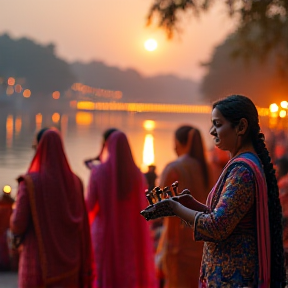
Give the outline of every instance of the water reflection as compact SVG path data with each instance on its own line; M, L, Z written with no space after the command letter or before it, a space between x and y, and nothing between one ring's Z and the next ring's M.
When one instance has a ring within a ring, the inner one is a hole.
M141 168L141 170L146 172L148 164L155 164L160 174L165 165L176 157L174 153L173 144L173 133L180 125L189 123L200 128L208 148L212 142L208 133L210 124L210 115L206 114L179 114L159 113L115 112L107 111L85 112L77 112L73 110L62 113L58 111L7 111L1 108L0 119L0 189L9 184L12 188L12 196L16 193L17 186L16 177L26 171L34 153L31 146L35 133L43 127L55 126L59 128L63 136L64 144L66 153L72 168L82 179L86 187L89 176L89 171L83 163L83 160L95 156L101 148L102 140L102 135L105 130L112 127L120 129L127 135L136 164Z
M59 122L60 118L60 114L59 113L55 113L52 115L52 119L53 123L57 124Z
M21 132L22 122L21 116L18 116L15 121L15 136L16 136Z
M13 117L12 115L8 115L6 122L6 142L7 148L10 148L12 146L13 140L13 123L14 125Z
M143 153L143 167L141 167L143 172L147 170L148 166L154 164L154 139L153 135L149 134L148 133L145 137Z
M93 117L92 113L86 112L77 112L76 115L76 123L79 125L90 125L93 121Z
M41 129L42 121L42 115L43 114L40 113L36 114L35 118L36 126L36 130L40 130Z

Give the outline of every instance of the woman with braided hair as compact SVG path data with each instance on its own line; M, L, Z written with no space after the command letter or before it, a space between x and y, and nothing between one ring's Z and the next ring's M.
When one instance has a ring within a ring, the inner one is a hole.
M179 196L159 202L159 206L165 207L170 213L183 219L194 227L194 240L199 241L204 241L204 245L200 276L199 287L255 287L268 288L285 287L284 256L282 238L282 214L277 183L272 163L264 141L264 136L260 130L258 114L255 106L249 98L239 95L231 95L214 103L212 113L212 125L210 132L217 147L230 152L231 158L224 168L222 173L207 198L205 205L198 202L185 189Z

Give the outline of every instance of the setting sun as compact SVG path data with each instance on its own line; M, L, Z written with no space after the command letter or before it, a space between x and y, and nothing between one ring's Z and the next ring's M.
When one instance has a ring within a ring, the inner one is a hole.
M146 50L150 51L154 51L157 47L157 43L155 39L149 39L145 41L144 45Z

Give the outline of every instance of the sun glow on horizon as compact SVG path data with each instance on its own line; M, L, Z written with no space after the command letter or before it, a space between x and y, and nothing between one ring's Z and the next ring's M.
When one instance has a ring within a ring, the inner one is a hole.
M146 40L144 44L146 50L149 51L155 51L153 50L157 49L157 47L158 45L156 40L151 38L147 40Z

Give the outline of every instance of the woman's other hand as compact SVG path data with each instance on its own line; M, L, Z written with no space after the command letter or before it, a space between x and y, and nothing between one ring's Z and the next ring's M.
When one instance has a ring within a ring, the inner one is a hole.
M201 212L206 212L209 210L207 206L197 200L193 197L188 189L185 189L177 196L172 197L173 200L177 202L190 209Z

